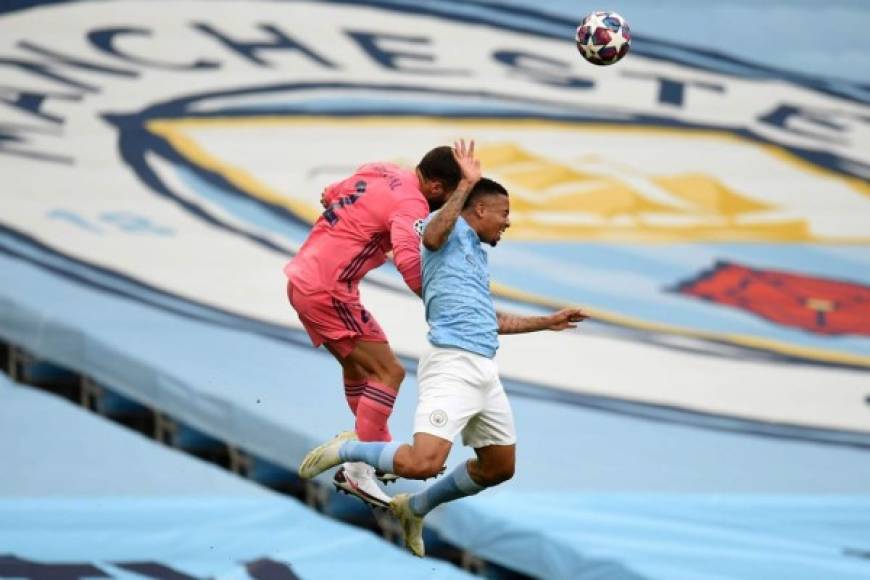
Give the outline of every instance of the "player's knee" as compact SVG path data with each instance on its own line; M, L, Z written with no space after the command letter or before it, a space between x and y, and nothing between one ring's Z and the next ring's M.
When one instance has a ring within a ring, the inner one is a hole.
M515 466L512 462L502 467L496 471L495 478L499 482L495 485L505 482L509 480L514 477L515 471Z
M395 357L394 359L385 365L381 371L382 377L382 381L387 385L393 387L397 390L405 378L406 372L404 368Z
M485 480L479 483L488 487L496 486L509 480L515 475L515 466L514 462L507 462L502 464L487 467L481 474Z

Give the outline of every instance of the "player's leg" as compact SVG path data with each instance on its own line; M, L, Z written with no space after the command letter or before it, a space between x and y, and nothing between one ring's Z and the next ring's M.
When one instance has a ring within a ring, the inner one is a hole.
M300 468L300 475L304 478L311 478L343 462L363 462L373 467L410 479L427 479L436 475L440 472L452 446L451 440L426 433L415 433L413 443L409 444L398 442L363 442L352 432L344 432L314 449L306 455Z
M476 494L486 488L495 486L511 478L515 468L515 439L512 416L505 400L490 396L483 398L489 406L469 418L462 429L463 441L475 449L476 458L463 463L435 483L412 495L406 499L400 495L395 497L392 508L394 512L401 512L400 518L410 519L410 525L416 524L414 518L421 519L438 505ZM410 453L414 451L402 449L396 452L394 460L399 470L404 469L403 460L420 461L426 459Z
M433 484L412 495L400 494L393 498L390 508L402 525L407 547L416 555L423 556L425 550L422 538L423 522L425 516L438 505L477 494L485 489L499 484L512 477L515 463L515 445L491 446L476 449L477 459L464 462Z
M452 372L461 369L474 379L468 385L474 385L474 393L480 400L478 412L468 419L462 429L463 443L474 448L478 458L463 463L432 485L411 496L400 494L393 499L391 509L402 523L407 543L416 554L415 546L422 547L422 521L426 514L437 506L447 502L477 494L484 489L499 484L513 477L515 466L515 446L516 438L512 412L493 361L471 354L462 356L463 367L452 365Z
M362 461L386 472L390 472L407 479L427 479L438 475L442 468L452 446L451 441L426 433L415 433L412 444L381 442L348 441L342 444L338 452L340 459L348 461Z
M471 478L486 487L495 486L511 478L514 473L515 465L516 432L512 411L494 362L492 362L489 371L489 379L486 383L483 393L485 401L483 410L466 427L462 433L464 444L475 449L477 459L470 461L468 467Z
M387 353L392 354L386 343L367 342L354 339L344 341L345 350L340 350L330 343L325 345L340 363L343 370L345 397L356 418L354 430L361 441L391 441L392 437L387 426L395 399L394 391L387 391L381 388L380 378L391 374L389 369L378 374L373 372L386 365L380 362L378 355L383 356L382 347L386 346ZM337 490L356 496L374 507L388 508L391 498L378 486L376 469L361 461L345 461L342 466L334 475L333 483Z
M344 434L311 451L306 457L300 469L300 476L311 477L343 461L363 461L380 469L405 477L422 479L431 477L439 473L455 438L482 407L484 399L476 382L481 376L468 361L463 353L454 349L434 349L421 358L418 374L418 403L415 418L415 436L412 445L389 442L362 442L350 440L352 436ZM409 546L417 542L412 533L407 539ZM415 530L416 522L405 519Z
M362 441L391 441L391 436L388 426L388 420L392 413L396 393L389 388L399 385L404 375L404 370L388 344L383 349L383 343L367 340L360 340L355 342L354 349L341 361L344 365L351 364L362 371L356 374L368 377L362 381L363 387L359 388L360 382L352 382L348 378L349 374L345 371L345 382L346 396L357 394L361 409L357 417L356 429ZM390 483L398 480L398 475L391 472L385 472L378 469L375 476L383 483ZM380 375L388 377L382 383L371 379L372 371L366 371L363 364L370 368L383 369ZM442 465L437 474L443 473L444 469Z
M401 380L393 367L399 366L398 361L379 364L383 354L379 348L374 355L369 355L365 342L361 348L356 348L361 339L371 339L386 344L386 338L376 321L371 318L358 303L352 306L341 302L327 292L305 294L298 292L288 282L288 297L315 346L323 344L341 365L346 400L356 419L356 426L362 438L368 440L390 440L390 435L386 425L395 397L393 390L381 395L377 386L384 377L391 385ZM374 506L387 507L391 498L381 490L377 482L374 469L363 463L347 463L334 475L334 484L339 490L356 495L364 501ZM373 407L366 399L377 399L377 407Z
M516 438L511 410L496 372L493 380L486 381L482 394L484 401L483 410L473 416L462 430L462 438L466 445L473 447L477 458L465 462L430 486L412 495L400 494L394 497L390 509L400 521L405 535L405 542L410 550L419 556L423 556L423 518L433 509L441 504L477 494L485 489L499 484L513 477L516 460ZM479 367L484 370L490 365L484 362Z
M348 383L359 383L363 381L382 385L394 397L406 373L387 342L387 338L377 321L358 301L341 301L327 291L305 294L297 291L289 281L287 287L288 299L298 315L314 346L324 345L342 366L344 377Z
M436 507L445 503L474 495L486 489L509 479L513 474L515 458L515 445L491 446L476 449L477 459L464 462L436 482L413 495L399 494L393 498L390 508L402 525L406 544L411 551L419 556L423 556L425 550L422 538L423 522L426 515Z
M405 376L405 370L387 342L356 339L351 350L338 360L345 371L345 376L356 379L349 387L357 387L353 392L358 394L356 414L356 430L361 441L391 441L392 438L388 428L388 420L392 413L399 387Z
M357 332L338 341L330 341L325 344L343 367L345 393L348 403L355 412L355 431L361 441L388 442L392 440L388 425L398 389L405 375L404 369L390 347L383 331L374 317L364 309L358 301L343 302L331 297L331 307L347 330ZM374 468L364 462L348 461L335 474L333 482L338 490L354 495L374 507L388 507L391 498L378 485L378 474ZM387 478L382 471L381 477ZM387 479L395 480L394 476Z
M477 457L458 466L434 484L409 497L407 509L416 517L422 518L438 505L478 493L486 488L498 485L513 477L515 469L515 438L512 415L506 397L499 396L498 391L503 395L502 387L498 382L496 389L487 388L486 408L469 419L462 430L463 442L474 448ZM414 449L402 448L396 452L393 460L398 471L404 470L403 461L424 461L428 458L413 453Z
M359 400L367 384L369 376L365 370L354 362L349 360L343 360L339 353L326 342L324 345L339 363L342 369L345 398L352 413L356 418Z
M387 425L399 387L405 376L405 370L388 344L386 336L376 319L362 305L358 300L343 300L331 295L328 304L321 304L329 308L322 316L332 327L325 340L327 347L342 365L346 377L351 376L358 380L350 385L352 394L358 394L356 413L356 429L362 441L390 441L391 437Z
M468 474L471 479L482 487L494 487L512 478L515 472L516 445L491 445L475 449L477 458L469 461L467 465Z
M306 478L308 468L314 463L306 463L313 457L324 465L341 461L363 461L384 471L395 473L405 478L426 479L439 473L452 445L451 440L426 433L417 432L411 445L392 442L358 442L349 438L350 433L343 434L310 453L299 472ZM423 528L423 517L436 505L477 492L480 488L469 479L463 466L415 495L400 494L394 498L389 507L402 526L406 545L415 555L423 557L425 550L422 536Z
M357 301L342 301L326 291L308 295L296 291L288 283L288 295L315 346L323 344L342 366L348 403L356 416L356 428L362 440L389 441L391 437L386 424L392 410L398 389L405 375L405 370L393 352L382 329L374 317Z
M453 349L433 348L422 357L418 370L418 404L415 416L415 440L413 446L398 448L392 457L396 472L419 476L427 476L438 468L450 449L451 443L459 432L466 433L477 421L477 417L486 405L486 386L490 381L488 363L476 355ZM469 462L464 462L433 484L412 495L399 494L393 498L390 508L402 525L406 544L415 555L422 556L424 552L422 533L424 516L438 505L477 493L485 487L472 479L468 470ZM422 470L414 473L415 465L422 466Z
M354 358L348 356L354 349L358 336L357 327L350 322L343 307L337 311L335 299L327 292L308 294L297 291L288 279L287 286L288 300L297 313L299 319L315 347L322 345L329 351L342 367L345 396L349 407L356 418L360 399L368 383L371 372L359 364Z

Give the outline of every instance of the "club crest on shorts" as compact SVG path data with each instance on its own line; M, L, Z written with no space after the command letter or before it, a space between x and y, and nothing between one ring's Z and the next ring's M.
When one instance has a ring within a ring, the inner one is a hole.
M418 236L422 238L424 230L424 219L420 219L414 222L414 229L416 232Z
M446 423L448 419L447 413L444 411L439 409L432 412L429 417L429 420L432 425L439 428L443 427Z

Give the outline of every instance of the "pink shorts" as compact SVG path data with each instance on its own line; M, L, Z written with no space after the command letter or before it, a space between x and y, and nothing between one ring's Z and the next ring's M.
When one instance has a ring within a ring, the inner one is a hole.
M357 301L342 301L326 291L312 294L305 294L296 290L288 279L287 288L288 299L295 309L315 348L325 343L344 359L353 349L358 341L387 342L387 338L379 324L369 312Z

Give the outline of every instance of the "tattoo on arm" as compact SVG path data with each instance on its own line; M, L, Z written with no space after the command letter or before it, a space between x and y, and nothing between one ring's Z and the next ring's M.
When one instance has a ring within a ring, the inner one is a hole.
M514 315L497 312L498 334L515 334L539 331L548 329L552 321L550 316L524 316Z
M429 251L438 251L447 240L473 186L462 180L458 187L441 209L426 226L423 236L423 244Z

